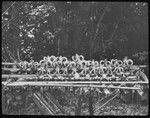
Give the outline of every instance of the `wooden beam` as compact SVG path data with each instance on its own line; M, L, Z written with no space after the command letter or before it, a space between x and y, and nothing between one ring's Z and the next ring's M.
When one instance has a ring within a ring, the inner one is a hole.
M143 81L149 82L149 81L146 75L144 75L146 74L141 71L140 73L141 77L145 80Z
M80 91L76 101L77 103L75 106L75 115L81 115L82 101L82 96L83 98L82 92L82 88L79 88L79 92Z
M115 96L115 95L119 93L119 90L115 90L114 92L109 95L107 95L103 98L99 100L98 101L97 103L93 105L94 109L94 111L104 104L111 98Z
M34 74L30 74L29 76L29 74L25 75L13 74L2 74L2 78L30 78L34 77L32 78L38 77L38 76Z
M44 93L47 94L45 96L48 100L50 102L57 106L57 107L64 116L66 114L62 106L53 98L51 94L47 92L48 93Z
M103 107L111 101L117 97L119 93L118 93L110 99L102 105L99 107L93 112L97 113L94 115L98 115L97 112L97 111Z
M95 111L96 106L99 105L99 104L105 102L103 101L109 97L113 97L111 96L114 95L119 91L115 90L114 92L108 95L107 95L104 97L100 99L93 105Z
M44 74L46 75L38 75L34 74L28 75L30 74L25 75L11 74L2 74L2 78L36 78L41 77L46 79L50 79L51 78L49 77L54 78L56 77L56 75L54 76L53 74L49 75ZM122 78L118 76L113 77L111 76L107 76L105 77L89 77L90 80L90 78L93 79L99 79L100 80L104 78L105 79L118 78ZM67 76L69 77L63 76L62 74L58 75L57 76L57 77L67 78L67 79L70 78L71 81L72 79L73 81L74 77L71 77ZM125 78L129 79L134 79L137 77L135 76L129 76ZM83 79L88 77L79 77L80 80L85 80Z
M64 86L69 87L87 87L102 88L107 88L122 89L132 89L133 91L133 89L137 90L141 88L133 87L122 87L114 86L110 85L112 86L100 85L95 85L89 84L85 85L81 84L83 85L79 84L59 84L61 83L56 84L47 82L15 82L9 83L7 84L7 82L2 82L2 84L9 86L49 86L62 87L66 87Z
M55 84L53 83L59 84L57 83L64 84L122 84L120 83L129 84L133 84L137 83L142 84L146 84L150 82L146 81L104 81L103 82L102 77L95 77L95 78L100 80L96 81L98 80L94 81L51 81L52 80L48 78L50 77L43 77L43 81L44 80L48 79L49 81L44 81L50 83L51 83ZM30 75L14 75L4 74L3 73L2 78L7 78L5 79L10 78L17 78L21 79L19 78L24 78L25 80L28 79L33 80L31 79L37 78L38 80L38 76L34 74ZM131 76L127 77L127 79L130 78L136 78L136 76ZM78 79L85 80L82 78L86 78L87 77L82 77ZM68 79L70 80L74 80L71 78ZM106 77L107 79L112 77ZM63 78L68 78L69 77L65 77ZM39 77L41 78L40 75ZM120 77L115 77L118 78ZM65 79L67 80L69 80L67 79Z
M50 108L51 113L52 112L55 116L56 114L55 108L54 110L53 107L47 103L47 102L42 95L38 92L36 92L36 94L46 106L49 110Z
M92 90L91 89L88 97L89 109L89 115L93 115L94 113L93 106L93 101L94 103L93 98L93 96L94 94Z
M2 114L6 114L6 107L5 109L6 105L6 99L7 101L6 97L5 92L3 89L1 95L2 93Z
M35 103L36 104L43 115L54 115L54 114L44 103L43 101L42 103L42 101L38 95L34 93L33 94L33 99Z
M13 5L17 2L13 2L10 7L9 7L1 14L4 15Z

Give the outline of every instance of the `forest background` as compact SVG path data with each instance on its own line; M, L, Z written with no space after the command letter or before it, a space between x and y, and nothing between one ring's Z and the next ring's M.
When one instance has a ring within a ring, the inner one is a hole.
M148 64L148 3L136 2L64 2L45 2L41 1L35 2L31 1L25 2L26 1L14 2L8 1L2 3L2 61L8 62L24 60L28 61L32 59L36 61L40 61L45 56L52 55L59 56L61 55L66 57L71 58L72 55L79 54L83 55L87 59L93 59L98 60L107 58L108 60L113 58L122 59L126 56L134 60L134 63L139 64Z

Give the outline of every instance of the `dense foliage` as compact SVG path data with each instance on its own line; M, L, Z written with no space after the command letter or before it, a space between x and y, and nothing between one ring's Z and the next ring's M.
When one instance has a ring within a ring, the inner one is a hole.
M17 2L12 2L3 2L2 7L2 45L3 61L24 60L30 60L31 58L37 61L41 60L43 56L52 55L60 55L70 57L76 54L81 54L88 59L93 59L98 60L106 58L110 59L113 58L123 58L127 56L133 59L137 63L143 64L147 64L148 48L148 4L140 2L136 3L137 2L39 2L30 2L32 1L27 2L23 1Z

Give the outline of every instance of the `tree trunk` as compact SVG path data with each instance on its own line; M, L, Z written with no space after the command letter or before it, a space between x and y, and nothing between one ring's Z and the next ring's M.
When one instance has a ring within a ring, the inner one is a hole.
M58 38L58 42L57 55L61 54L60 53L60 38Z
M94 33L94 37L91 38L94 38L90 40L92 40L90 50L90 59L92 56L93 51L94 47L94 44L96 40L99 30L100 25L102 21L107 10L109 6L109 3L108 3L105 8L104 11L101 16L97 25L95 35ZM103 45L104 45L104 44L103 43Z

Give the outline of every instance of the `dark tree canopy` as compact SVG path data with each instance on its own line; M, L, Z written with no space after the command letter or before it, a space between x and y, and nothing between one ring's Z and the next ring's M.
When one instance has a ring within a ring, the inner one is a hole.
M134 59L135 63L147 63L148 53L148 4L140 2L41 2L43 1L33 2L29 1L29 2L22 1L18 2L13 2L8 1L2 3L2 55L3 61L22 60L30 60L31 58L37 61L41 60L43 56L54 55L60 55L64 56L69 57L76 54L82 54L85 58L98 60L106 58L110 59L113 58L123 58L127 56Z

